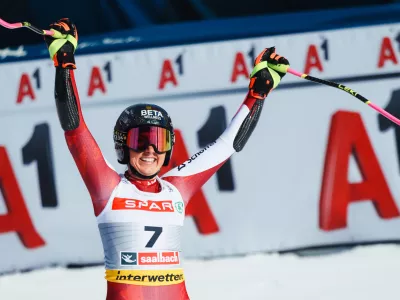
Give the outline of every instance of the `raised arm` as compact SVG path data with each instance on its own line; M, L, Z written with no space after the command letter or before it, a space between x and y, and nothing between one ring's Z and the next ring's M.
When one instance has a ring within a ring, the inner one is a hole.
M183 197L186 204L190 199L201 187L229 158L233 153L241 151L244 147L251 135L258 122L263 106L264 100L272 89L276 88L285 74L274 70L268 67L267 64L280 65L290 65L286 58L275 54L275 48L269 48L260 53L254 64L254 69L251 75L248 94L234 117L227 128L218 139L195 154L187 161L166 173L162 178L176 186Z
M46 42L49 47L50 54L54 61L56 67L55 84L55 98L58 115L61 125L65 133L66 142L81 175L90 194L96 216L103 210L112 192L120 180L119 176L106 162L95 140L88 129L83 118L78 92L76 86L74 75L75 64L74 53L77 42L75 38L77 35L75 26L67 19L62 19L50 27L68 36L64 39L55 39L47 37Z

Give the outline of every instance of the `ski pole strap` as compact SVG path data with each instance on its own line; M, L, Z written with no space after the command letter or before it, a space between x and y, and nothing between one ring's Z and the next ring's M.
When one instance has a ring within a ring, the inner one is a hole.
M57 31L52 29L52 30L56 33L52 36L57 38L55 39L50 45L49 48L50 57L53 58L54 56L60 49L65 43L69 41L74 47L74 53L77 46L77 41L75 37L71 35L64 35ZM56 37L58 36L62 36L62 38L58 38Z
M259 71L263 69L268 68L268 70L270 73L273 79L274 85L273 84L273 89L275 89L278 85L280 82L281 78L278 73L274 70L270 68L269 69L268 62L266 61L265 61L258 63L253 69L251 75L250 73L250 78L251 78Z

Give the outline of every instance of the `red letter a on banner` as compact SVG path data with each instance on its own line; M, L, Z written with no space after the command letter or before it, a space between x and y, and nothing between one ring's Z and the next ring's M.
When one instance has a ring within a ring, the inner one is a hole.
M198 230L202 234L210 234L218 232L219 230L217 223L209 206L202 190L200 189L191 199L186 209L186 216L192 216ZM185 161L189 159L189 155L184 143L181 132L178 130L174 130L175 134L175 143L172 157L170 163L168 167L163 167L161 173L164 174L173 168L180 165Z
M37 232L34 227L22 195L5 148L0 146L0 191L2 192L8 212L6 215L0 215L0 233L14 232L18 233L19 237L26 248L34 248L44 246L45 242Z
M90 78L88 93L88 96L93 96L94 93L96 89L98 89L104 94L106 93L106 89L99 67L93 67L92 70Z
M307 74L310 72L312 68L317 68L321 73L323 70L323 69L321 61L319 57L318 51L316 46L314 45L310 45L308 49L306 60L305 69L304 73Z
M163 64L160 78L159 87L160 90L165 88L165 85L169 82L170 82L175 86L179 85L178 84L172 65L170 60L164 60Z
M29 77L29 75L25 73L23 73L20 80L20 84L19 86L17 100L17 104L21 103L26 96L30 97L33 101L35 98L34 90L33 90Z
M379 55L378 67L381 68L382 68L387 60L389 60L396 64L398 63L396 55L394 49L393 49L391 41L389 37L384 37L382 41L381 47Z
M347 227L347 212L348 206L351 202L362 201L372 201L377 212L380 217L385 219L397 217L400 215L385 179L361 118L358 113L339 111L333 116L331 126L325 162L320 202L320 228L324 230L333 230ZM348 183L349 158L351 154L354 154L363 178L363 181L359 183Z
M235 57L231 79L231 82L236 82L238 77L240 76L244 76L245 78L249 78L249 73L247 69L245 60L243 54L244 53L238 52Z

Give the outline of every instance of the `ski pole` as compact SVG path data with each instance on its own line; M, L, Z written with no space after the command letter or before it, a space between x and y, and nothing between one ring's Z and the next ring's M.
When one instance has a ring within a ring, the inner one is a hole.
M29 29L38 34L43 35L47 35L52 36L55 38L63 38L66 36L57 31L52 29L50 30L43 30L38 28L34 26L28 22L10 23L7 22L0 18L0 25L8 29L15 29L22 28L24 27Z
M286 65L279 64L275 65L268 63L268 67L280 72L285 73L289 73L298 77L317 83L322 84L339 89L346 92L369 106L379 113L398 125L400 125L400 120L382 108L377 105L373 103L357 92L344 85L336 83L331 81L325 80L302 73L297 71L290 68Z

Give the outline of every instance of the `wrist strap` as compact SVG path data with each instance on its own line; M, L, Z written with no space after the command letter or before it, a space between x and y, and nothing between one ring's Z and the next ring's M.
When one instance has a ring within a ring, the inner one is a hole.
M251 78L259 71L263 69L268 68L272 78L274 83L273 88L274 89L277 87L280 82L281 78L281 76L274 70L269 67L268 67L268 63L267 61L263 61L263 62L257 64L253 69L251 75L250 73L250 78Z
M74 52L75 52L77 45L77 41L75 37L71 35L67 35L66 38L59 39L55 39L50 45L49 48L50 57L53 58L55 54L59 51L64 44L68 41L74 46Z

